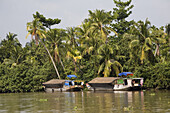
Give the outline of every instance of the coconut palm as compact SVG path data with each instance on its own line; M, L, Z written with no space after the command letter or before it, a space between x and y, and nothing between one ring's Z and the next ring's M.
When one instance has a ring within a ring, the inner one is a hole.
M6 39L2 40L1 44L1 48L3 52L4 50L3 56L7 59L3 60L6 62L10 62L14 65L16 65L22 62L23 51L22 46L16 37L18 35L9 32L9 34L7 34Z
M170 61L170 24L168 24L164 27L166 28L165 31L167 35L166 34L165 40L166 38L166 43L162 44L161 44L160 48L161 48L160 52L161 54L161 58L163 62L166 61Z
M168 24L164 27L166 28L166 32L168 36L169 45L170 47L170 24ZM170 50L169 51L170 53Z
M63 41L66 35L65 30L61 29L52 29L50 30L46 33L47 39L46 41L49 46L51 49L51 51L54 56L55 62L56 60L59 64L60 62L64 70L64 66L63 63L61 59L61 55L63 54L60 54L64 52L60 52L63 50L64 46Z
M67 50L67 55L66 53L67 59L71 58L74 65L74 72L76 75L77 69L77 60L82 58L80 51L78 49L78 44L77 40L78 38L76 36L76 31L74 27L73 28L71 27L69 28L67 28L66 33L67 31L66 41L66 45L65 46Z
M165 44L166 42L166 38L165 40L166 34L162 29L152 28L151 31L151 36L150 36L152 41L156 46L155 52L154 54L155 58L157 56L155 55L160 56L160 46L161 44Z
M101 73L99 72L103 72L105 78L106 77L110 76L110 74L114 72L118 77L118 75L119 73L123 71L123 69L122 65L118 62L117 58L119 57L117 54L116 50L118 50L118 48L115 44L114 47L109 45L110 44L104 44L100 46L98 50L98 58L100 62L100 66L98 71L98 75Z
M73 63L75 67L74 68L74 72L76 75L77 71L77 62L79 59L83 59L82 58L80 51L79 51L76 49L69 49L69 51L67 51L67 58L72 58L73 59Z
M40 39L46 38L45 33L44 35L45 29L42 24L39 20L40 19L36 18L31 22L28 22L27 25L27 29L28 33L26 37L27 38L31 33L32 40L34 36L35 38L37 46L39 42L41 42L46 50L52 62L54 67L59 79L60 79L60 76L58 70L52 57L48 49L45 45L43 41Z
M77 47L76 39L75 28L73 27L69 27L69 29L68 27L66 31L67 35L66 37L68 38L66 40L67 46L74 48Z
M89 10L89 18L85 21L90 21L91 23L91 27L90 29L94 32L99 33L101 38L105 44L107 41L107 36L109 33L107 27L110 23L112 21L111 12L106 12L103 10L96 10L93 12Z
M89 32L90 34L89 30L91 26L91 23L89 22L84 22L86 23L82 23L82 25L78 27L75 28L75 33L78 38L77 40L79 44L82 48L86 48L87 43L88 45L89 36Z
M134 27L135 31L136 34L137 32L138 38L137 40L133 40L130 45L131 49L132 48L134 43L139 44L139 48L138 48L140 51L140 59L142 64L144 63L142 62L146 59L147 59L153 63L155 58L154 57L153 53L152 52L152 42L150 36L149 38L150 34L150 27L151 29L150 23L151 25L150 20L149 22L147 18L145 21L146 22L140 21L137 23L136 22L136 27Z
M31 36L31 38L32 40L34 36L35 37L36 45L38 45L39 39L37 38L42 37L40 38L44 37L44 33L45 29L42 24L39 20L40 19L36 18L31 22L28 22L27 25L27 29L28 33L26 37L27 38L30 34Z

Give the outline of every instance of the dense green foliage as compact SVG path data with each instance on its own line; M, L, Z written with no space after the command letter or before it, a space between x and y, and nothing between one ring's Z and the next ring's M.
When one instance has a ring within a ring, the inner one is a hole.
M127 17L132 13L131 9L135 6L131 5L131 0L125 2L114 0L116 6L113 10L108 12L101 10L89 11L89 16L79 27L75 27L64 29L51 28L52 25L59 24L61 20L57 19L47 19L40 13L33 14L34 20L27 23L28 36L31 35L32 40L23 47L18 40L16 34L11 33L7 34L6 39L3 39L0 43L0 92L25 92L42 91L42 83L53 78L58 78L65 79L67 74L74 74L78 76L78 78L83 80L88 81L98 76L103 77L109 77L118 76L118 73L125 71L129 71L133 72L135 77L144 77L146 87L155 88L170 88L170 24L159 28L154 27L149 20L136 22L132 21L127 21Z

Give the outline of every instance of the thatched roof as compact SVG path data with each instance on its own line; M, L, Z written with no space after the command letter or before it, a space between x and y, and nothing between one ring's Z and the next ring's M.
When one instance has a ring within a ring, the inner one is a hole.
M99 77L95 78L89 82L87 83L111 83L115 80L120 78L118 77Z
M48 81L44 83L43 84L43 85L52 84L62 84L66 81L65 80L53 79Z

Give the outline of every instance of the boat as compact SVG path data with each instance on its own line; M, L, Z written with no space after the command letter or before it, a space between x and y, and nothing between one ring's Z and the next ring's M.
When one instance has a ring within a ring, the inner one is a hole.
M89 82L88 81L88 85L87 83L86 85L88 89L88 90L97 91L113 91L114 87L114 82L119 79L121 78L118 77L99 77L95 78Z
M124 85L126 86L127 85L131 87L130 90L141 90L143 86L143 83L144 79L142 78L135 78L131 77L133 76L133 73L131 72L121 72L123 73L119 73L118 76L124 79Z
M84 87L84 81L80 80L73 80L78 77L75 75L67 75L67 78L69 78L72 80L67 80L53 79L48 81L44 83L43 82L43 86L46 92L55 92L70 91L81 91Z
M82 91L84 87L83 84L84 86L84 81L80 80L66 80L64 86L63 85L64 91Z
M119 73L118 77L99 77L95 78L86 84L86 85L88 89L88 90L99 91L120 91L135 90L140 90L143 85L143 78L126 78L130 75L131 76L133 76L133 73L129 72L122 72L124 73Z

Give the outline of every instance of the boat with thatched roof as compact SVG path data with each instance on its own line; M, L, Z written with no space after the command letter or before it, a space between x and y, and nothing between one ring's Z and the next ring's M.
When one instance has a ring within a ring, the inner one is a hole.
M43 84L44 88L46 92L52 92L61 91L59 92L66 91L80 91L84 88L83 84L84 86L84 81L80 80L63 80L57 79L53 79L48 81L44 83ZM73 76L74 75L70 75L66 77L72 77L70 78L75 77L75 75Z
M128 90L131 88L126 86L122 87L119 87L119 90L118 87L114 87L118 85L117 84L121 85L124 83L120 82L121 78L119 77L98 77L96 78L95 78L89 82L88 83L91 87L88 88L95 91L106 91L121 90Z
M143 84L143 78L124 78L127 77L129 75L131 75L132 77L133 73L129 72L122 72L124 73L119 73L119 76L121 77L99 77L95 78L86 84L86 86L87 86L89 90L100 91L116 91L131 90L137 90L141 89L141 87Z
M44 83L43 84L44 88L46 92L52 92L59 91L63 91L63 87L65 83L65 80L53 79L48 81Z

